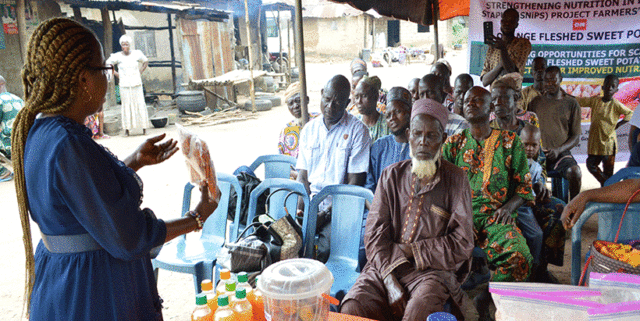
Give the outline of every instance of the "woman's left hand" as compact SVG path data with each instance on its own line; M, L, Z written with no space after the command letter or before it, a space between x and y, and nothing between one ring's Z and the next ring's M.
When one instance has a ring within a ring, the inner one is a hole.
M174 155L178 150L177 141L170 139L162 143L158 143L165 138L167 134L160 134L162 135L155 136L148 139L130 156L131 162L127 165L136 171L144 166L157 164L162 162Z

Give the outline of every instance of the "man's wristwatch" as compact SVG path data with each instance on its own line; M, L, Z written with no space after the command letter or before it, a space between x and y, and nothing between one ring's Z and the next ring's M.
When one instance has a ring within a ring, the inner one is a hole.
M202 218L201 214L196 211L195 211L191 210L193 211L189 211L184 215L189 216L195 219L197 224L197 227L195 231L198 231L202 229L204 224L204 220Z

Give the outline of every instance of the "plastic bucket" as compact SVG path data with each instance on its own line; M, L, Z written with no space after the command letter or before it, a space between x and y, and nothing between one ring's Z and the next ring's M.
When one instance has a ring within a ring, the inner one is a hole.
M273 264L264 270L258 282L258 289L262 292L264 299L265 316L267 320L287 321L308 320L327 320L329 313L329 303L322 295L328 295L334 280L332 275L325 265L318 261L309 259L290 259Z

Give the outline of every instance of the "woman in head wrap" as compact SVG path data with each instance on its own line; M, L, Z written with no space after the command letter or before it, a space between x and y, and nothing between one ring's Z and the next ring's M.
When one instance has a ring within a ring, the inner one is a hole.
M144 166L161 163L178 151L177 142L170 140L160 143L165 134L150 138L122 162L91 138L91 133L83 124L85 118L101 109L105 99L108 75L114 66L105 64L102 47L94 34L85 27L70 19L54 18L43 22L36 28L30 40L23 72L25 105L15 119L12 137L12 155L19 212L22 225L26 264L25 302L32 320L162 320L162 312L150 257L151 250L178 236L199 229L217 206L217 202L210 199L203 184L201 200L194 210L179 219L168 221L159 220L149 208L142 209L142 182L135 172ZM33 253L30 217L38 225L42 238Z
M384 115L386 111L386 92L381 87L381 79L377 76L368 76L368 74L364 74L358 79L358 83L366 79L371 85L377 88L378 96L377 101L377 105L376 109L380 114ZM361 115L356 107L355 102L353 95L354 90L357 86L357 84L352 87L352 96L350 105L347 107L347 111L355 116Z
M365 61L363 59L359 58L354 58L350 64L350 68L352 76L357 72L360 71L367 72L367 65Z
M125 135L129 135L131 130L141 128L143 133L150 127L146 104L144 98L141 75L148 66L148 59L141 51L132 49L132 40L128 35L123 35L119 41L123 51L112 54L107 61L107 64L112 64L117 66L118 70L115 75L119 80L119 84L122 109L122 126L125 131Z
M289 155L297 158L298 154L298 150L300 133L303 127L301 121L302 115L302 111L301 107L303 102L300 98L300 82L294 82L286 89L284 96L285 101L290 112L294 119L290 121L280 133L278 145L279 154ZM318 113L309 113L309 118L311 119L317 117ZM308 96L306 100L308 103Z

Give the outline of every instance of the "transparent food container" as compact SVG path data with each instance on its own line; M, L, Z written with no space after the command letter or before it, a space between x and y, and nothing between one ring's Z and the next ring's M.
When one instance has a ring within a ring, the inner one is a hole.
M267 320L288 321L306 321L327 320L329 312L329 302L323 295L328 295L334 279L330 271L319 261L308 259L290 259L273 264L265 269L259 279L257 287L262 292L264 299L265 316Z

